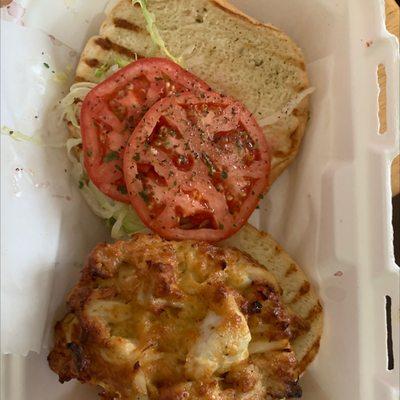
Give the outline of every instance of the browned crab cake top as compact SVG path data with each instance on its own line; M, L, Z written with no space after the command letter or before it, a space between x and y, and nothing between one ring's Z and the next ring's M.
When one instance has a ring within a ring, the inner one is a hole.
M68 298L69 313L56 326L55 346L49 356L50 367L59 375L61 382L74 378L103 387L102 398L109 399L273 399L301 396L301 391L297 383L297 363L289 342L290 319L280 301L280 290L273 276L250 257L234 249L216 247L206 243L189 241L168 241L151 234L138 234L128 241L121 241L114 244L100 244L93 250L83 271L81 279Z

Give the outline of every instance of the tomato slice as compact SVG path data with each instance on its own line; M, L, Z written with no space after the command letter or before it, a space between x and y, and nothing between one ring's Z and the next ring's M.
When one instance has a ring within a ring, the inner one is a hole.
M80 117L83 144L84 164L91 180L103 193L116 200L129 203L129 199L122 170L122 161L126 143L137 124L150 107L162 98L187 91L198 94L210 90L207 84L169 60L160 58L146 58L132 63L117 72L91 90L83 101Z
M145 115L130 138L124 157L124 174L131 203L142 220L150 229L169 239L184 239L205 240L211 242L222 240L240 229L255 208L262 194L267 189L270 166L270 150L262 131L249 111L239 101L211 92L197 96L187 93L159 100Z

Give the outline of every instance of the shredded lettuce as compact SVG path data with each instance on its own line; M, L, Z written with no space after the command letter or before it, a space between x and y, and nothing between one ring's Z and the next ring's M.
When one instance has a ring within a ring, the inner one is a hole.
M111 237L115 239L120 239L137 232L143 231L146 229L130 205L113 200L104 194L88 179L83 176L81 180L79 180L79 186L84 197L88 205L96 215L107 221L111 228Z
M82 100L96 84L88 82L80 82L72 85L69 92L61 101L60 106L61 110L60 117L70 122L76 128L80 128L77 117L79 114L78 104L77 100Z
M119 57L116 57L115 60L115 64L120 68L122 68L126 66L131 63L131 61L125 60ZM135 52L135 62L137 59L137 55Z
M60 72L56 72L53 77L52 79L57 83L63 84L64 83L68 82L68 76L66 72L62 71Z
M1 134L11 137L13 140L23 142L28 142L42 147L59 148L65 147L65 143L51 143L45 142L39 134L27 135L17 130L10 128L6 126L1 126Z
M68 157L72 164L71 175L79 188L88 205L96 215L106 220L111 229L111 237L115 239L123 238L137 232L143 231L146 229L133 209L130 205L113 200L101 192L90 180L85 170L83 160L83 153L79 151L82 144L81 133L79 123L80 102L95 85L88 82L81 82L75 84L71 87L70 92L60 103L62 116L74 126L74 134L78 137L69 138L66 143Z
M94 73L95 77L101 79L99 80L103 80L105 79L111 75L119 69L124 67L131 63L133 61L123 59L117 56L111 64L105 63L96 69ZM138 60L137 59L137 54L135 53L134 61Z
M102 78L105 74L108 69L108 65L107 64L103 64L95 70L94 74L96 78Z
M132 4L135 5L137 2L140 6L146 23L146 27L154 44L157 45L164 54L173 61L178 64L181 65L182 62L181 57L177 58L172 55L166 47L165 43L161 36L155 23L155 17L153 13L149 12L147 5L147 0L132 0Z
M3 135L7 135L11 137L13 139L17 141L23 141L32 143L38 145L43 145L42 141L39 137L34 135L32 136L26 135L19 131L10 128L6 126L2 126L1 128L1 132Z
M290 100L282 109L275 113L259 120L258 122L261 127L264 127L272 125L280 121L280 119L292 114L295 108L300 104L303 99L311 94L315 91L315 87L309 87L296 95L290 99Z

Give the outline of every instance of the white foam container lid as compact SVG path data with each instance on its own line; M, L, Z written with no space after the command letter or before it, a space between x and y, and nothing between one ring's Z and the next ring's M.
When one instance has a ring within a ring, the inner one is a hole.
M319 85L312 99L312 116L299 157L273 187L264 207L252 217L252 222L271 233L303 267L319 291L325 311L325 327L319 355L302 379L305 400L394 400L399 398L399 272L393 257L391 214L390 163L399 146L399 61L397 40L384 29L384 0L233 0L233 4L259 20L271 23L287 32L303 49L309 63L310 81L318 74ZM13 355L2 356L2 400L44 400L95 399L97 391L75 382L59 385L56 375L48 369L45 349L41 354L31 353L26 357ZM387 77L387 132L379 135L377 67L380 63L385 66ZM389 370L385 305L388 295L391 299L394 368ZM41 13L51 2L41 0L28 3L41 28L49 22ZM79 27L80 10L85 13L85 1L67 1L77 9L74 22ZM323 104L324 116L312 118ZM59 23L72 24L67 13L65 19L59 18ZM80 43L67 43L79 47L86 41L83 37ZM317 69L323 64L323 76ZM55 18L60 8L54 7Z

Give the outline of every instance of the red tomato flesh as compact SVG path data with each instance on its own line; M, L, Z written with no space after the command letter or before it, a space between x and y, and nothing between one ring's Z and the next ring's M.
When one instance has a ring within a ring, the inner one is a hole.
M240 229L255 208L262 194L267 188L270 169L270 150L262 131L249 111L238 101L209 91L198 96L186 93L162 99L152 107L138 124L130 138L124 156L124 174L129 197L132 205L142 220L149 228L168 239L182 239L205 240L211 242L222 240Z
M169 96L188 91L198 94L210 90L207 84L169 60L160 58L145 58L132 63L114 74L91 90L85 98L82 105L80 117L84 156L84 164L89 176L92 181L103 193L116 200L129 203L129 199L122 170L122 164L126 143L134 129L148 109L160 99Z

